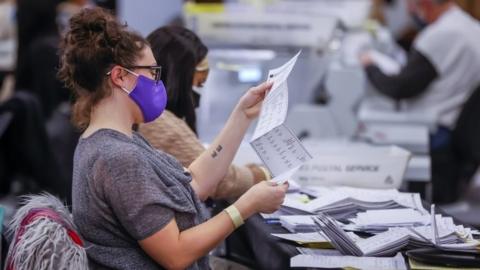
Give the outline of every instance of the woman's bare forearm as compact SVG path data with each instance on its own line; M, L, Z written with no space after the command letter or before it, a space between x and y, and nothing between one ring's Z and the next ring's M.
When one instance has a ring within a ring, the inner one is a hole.
M206 151L199 156L189 167L190 172L194 180L192 182L192 186L200 199L204 200L214 192L219 181L224 178L240 144L251 122L242 111L236 108L232 113L223 129Z
M214 217L203 223L181 232L180 232L174 219L168 225L158 232L146 239L139 242L143 250L158 263L169 269L182 269L186 268L213 249L230 234L234 231L235 227L231 218L224 210ZM234 205L239 211L244 220L256 212L248 203L239 199Z

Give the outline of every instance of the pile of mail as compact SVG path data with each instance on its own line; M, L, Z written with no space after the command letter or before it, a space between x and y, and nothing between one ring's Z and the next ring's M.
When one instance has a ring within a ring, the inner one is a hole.
M395 257L382 257L378 258L372 257L361 257L338 255L305 255L301 254L291 258L290 266L293 267L312 268L333 269L331 268L352 269L371 269L394 270L405 270L407 269L404 258L400 252Z
M289 231L292 232L313 232L318 230L318 229L315 223L313 222L312 215L291 215L287 216L280 216L279 220L281 225Z
M358 269L371 269L394 270L405 270L407 269L404 258L401 253L397 253L394 257L364 257L348 256L342 255L339 251L331 249L320 249L297 247L299 254L291 258L290 266L293 267L327 268Z
M327 215L321 214L313 218L314 222L323 233L331 240L331 244L344 255L365 256L385 256L392 255L405 248L429 247L434 246L443 249L457 249L470 250L478 252L479 241L474 240L470 231L462 226L455 226L451 218L443 218L439 214L434 220L433 225L429 225L414 227L408 227L404 228L400 227L390 228L388 231L380 233L371 237L355 241L339 226L337 222Z
M298 200L298 195L294 194L287 194L283 206L301 210L308 213L323 213L331 216L338 220L346 220L353 217L358 213L368 210L407 208L415 209L421 213L427 213L427 211L423 208L420 195L416 193L402 193L394 189L388 190L377 190L356 188L344 187L312 187L307 189L302 189L302 192L316 198L310 201Z
M359 231L374 234L386 231L390 228L395 227L415 227L430 224L430 215L420 213L419 211L409 208L404 208L400 209L371 210L364 212L358 213L355 218L349 220L351 224L344 226L343 229L347 229L353 231Z

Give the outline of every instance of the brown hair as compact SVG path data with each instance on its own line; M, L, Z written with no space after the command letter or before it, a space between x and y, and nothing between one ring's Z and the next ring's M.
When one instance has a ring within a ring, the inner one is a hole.
M60 79L65 82L66 86L74 91L76 100L73 109L73 123L83 130L88 126L92 109L99 101L111 94L111 88L105 86L107 72L115 65L127 67L133 66L147 44L146 40L139 35L126 29L126 24L120 24L112 14L103 8L85 9L70 19L70 29L63 38L61 46L60 69L58 74Z

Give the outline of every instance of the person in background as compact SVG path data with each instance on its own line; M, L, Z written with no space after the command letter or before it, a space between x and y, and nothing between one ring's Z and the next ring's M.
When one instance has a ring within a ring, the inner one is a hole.
M166 110L161 116L150 123L141 124L138 131L156 148L171 154L181 162L183 166L187 167L199 156L204 152L205 148L196 136L196 121L195 108L199 106L202 88L208 76L209 68L207 57L208 49L194 33L186 28L174 26L167 26L156 29L147 37L157 62L163 68L161 77L167 89L168 98ZM269 179L270 175L265 168L252 164L245 167L231 165L225 178L220 182L212 196L215 199L226 199L238 197L252 186L260 181Z
M400 47L409 52L414 39L418 33L418 25L415 24L406 7L409 0L374 0L371 18L381 22L391 33Z
M17 60L15 76L15 90L27 91L35 95L39 99L46 120L48 120L56 108L64 101L68 101L70 97L68 91L58 79L56 75L58 68L58 49L60 37L56 20L57 14L57 6L60 0L17 0L18 45L17 54Z
M0 123L1 127L0 134L0 196L9 194L13 192L22 194L42 191L43 190L50 192L58 196L63 200L67 200L70 186L69 182L64 179L53 152L49 141L42 110L37 98L28 92L20 91L15 93L7 100L0 103ZM20 190L12 188L13 182L19 182L23 184L23 188Z
M190 164L186 170L174 157L152 147L140 134L132 130L133 125L153 121L162 114L166 105L167 93L160 76L160 69L146 40L139 35L128 30L103 8L83 9L69 21L70 28L63 39L59 75L75 93L76 99L73 109L73 120L83 131L75 152L72 195L74 221L84 239L92 269L209 269L207 254L252 215L261 212L270 213L279 209L289 184L278 185L265 181L256 184L225 210L209 219L202 201L207 199L227 172L230 164L248 127L260 112L261 104L272 83L264 83L247 91L239 101L221 132L209 148Z
M84 8L89 6L90 5L89 0L66 0L68 1L61 2L57 7L57 16L56 20L58 25L59 30L61 34L65 33L68 29L68 23L71 17L79 12Z
M11 0L0 0L0 91L1 93L4 87L3 84L6 78L13 72L15 67L16 53L16 42L15 3ZM3 92L0 96L1 100L5 95Z
M386 75L373 63L372 59L368 53L362 54L360 60L365 68L368 79L380 93L400 102L400 110L405 111L435 115L437 130L431 137L431 149L434 155L436 151L445 153L449 151L451 132L454 128L461 108L472 92L480 83L480 49L478 45L480 34L480 23L463 11L451 0L409 0L409 7L416 21L426 26L415 40L406 64L397 75ZM438 202L452 201L454 192L450 186L454 184L454 177L450 172L454 169L443 169L448 161L437 163L432 154L433 162L434 200Z

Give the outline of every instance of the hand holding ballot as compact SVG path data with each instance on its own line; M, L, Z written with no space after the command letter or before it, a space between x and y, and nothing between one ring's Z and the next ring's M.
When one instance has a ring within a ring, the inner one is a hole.
M265 98L268 92L273 86L273 82L265 82L257 86L250 88L244 96L242 97L236 107L243 112L248 119L253 119L259 116L260 110L262 106L262 102Z
M271 182L264 181L257 184L252 187L238 199L239 200L235 203L239 209L246 209L250 213L245 213L248 215L251 213L272 213L278 210L283 202L286 192L288 188L288 184L277 185Z
M285 126L285 121L288 108L288 90L287 79L295 64L300 52L281 67L269 71L268 78L268 82L272 83L271 89L266 96L263 102L258 122L250 143L260 158L264 163L274 177L273 181L277 183L282 183L288 180L301 165L312 158L311 156L291 130Z

